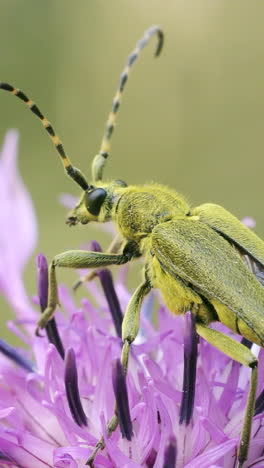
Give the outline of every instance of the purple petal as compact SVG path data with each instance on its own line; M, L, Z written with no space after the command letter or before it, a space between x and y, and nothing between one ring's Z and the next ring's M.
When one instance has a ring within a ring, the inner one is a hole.
M167 409L160 396L161 395L157 395L156 399L157 403L158 412L160 420L160 438L158 454L155 463L154 468L158 468L163 465L164 459L164 455L167 445L168 441L172 436L173 431L172 430L172 422L169 414Z
M225 386L224 386L222 394L218 402L218 405L227 417L235 398L238 386L240 366L241 365L237 362L233 361L231 365L231 367Z
M78 198L70 194L62 193L59 196L59 202L65 207L71 209L73 209L76 204L78 200Z
M30 195L24 185L17 169L17 160L18 154L17 150L18 142L18 133L12 130L7 133L2 150L0 162L0 195L2 203L1 219L1 223L5 224L6 229L1 229L1 250L5 249L9 261L16 270L22 271L33 252L36 245L37 237L37 227L35 213ZM13 239L9 237L13 235ZM14 210L16 214L14 217Z
M72 456L66 453L65 453L59 457L57 457L57 459L54 464L54 467L57 468L78 468L78 464L77 463L72 457Z
M27 434L23 434L22 440L16 442L0 437L0 445L1 449L5 454L8 457L16 463L15 467L16 466L40 468L52 468L53 466L51 458L50 459L51 449L50 451L51 446L45 442L33 437L27 437Z
M236 447L237 443L237 439L233 439L225 442L211 449L206 451L199 456L197 457L186 465L185 464L185 468L211 468L214 463L218 461L220 459L235 447Z
M1 258L0 267L0 288L4 294L6 299L14 309L16 314L22 318L34 318L35 314L29 303L27 295L23 284L22 275L25 265L29 259L35 247L37 238L37 228L35 215L33 205L30 197L17 170L17 147L18 135L16 131L9 131L6 136L1 155L0 162L0 181L1 215L0 248L0 254Z
M256 221L251 217L247 216L245 217L240 221L244 224L244 225L251 229L255 227L256 225Z
M101 414L101 418L103 429L103 434L107 451L114 463L114 466L118 467L131 468L139 468L138 464L131 460L129 456L125 455L120 449L117 444L113 441L113 437L108 438L110 437L107 436L106 425L103 417ZM128 442L126 442L126 447L128 446Z
M133 416L133 421L135 418L138 422L139 428L136 435L137 439L141 443L143 448L142 453L141 460L143 461L151 455L153 445L156 449L155 442L159 437L160 426L158 420L158 412L157 403L155 397L155 388L153 384L150 379L142 389L142 395L144 403L142 407L142 403L138 404L138 408L134 407L132 412ZM155 459L156 462L156 456Z

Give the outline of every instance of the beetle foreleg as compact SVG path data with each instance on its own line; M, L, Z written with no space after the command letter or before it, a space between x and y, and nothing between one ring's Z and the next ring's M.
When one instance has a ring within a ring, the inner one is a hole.
M76 291L80 286L86 282L92 281L97 275L97 270L93 270L91 271L85 275L80 277L73 285L73 290ZM123 240L118 234L113 240L109 246L107 250L107 253L115 254L119 252L121 248L124 241Z
M49 268L49 282L48 305L47 309L43 313L38 322L36 332L37 336L40 328L45 328L50 319L53 317L56 307L58 304L58 294L57 290L56 267L75 268L75 269L84 268L97 268L115 265L120 265L129 261L133 256L129 248L125 248L122 254L113 254L98 252L93 252L78 250L68 251L55 256Z

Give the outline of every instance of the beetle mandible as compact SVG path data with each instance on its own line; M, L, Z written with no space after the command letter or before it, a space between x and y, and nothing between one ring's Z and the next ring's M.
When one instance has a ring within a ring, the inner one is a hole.
M154 287L161 291L164 301L173 314L182 314L191 310L195 321L197 334L238 362L251 368L251 382L238 451L238 466L241 468L247 458L257 385L257 359L247 347L228 336L211 328L210 323L220 321L236 333L264 348L264 242L221 206L209 203L193 208L175 191L159 184L141 185L128 185L119 179L107 183L102 181L104 167L110 151L110 142L122 96L131 68L152 36L157 35L158 41L155 56L160 55L164 37L160 27L152 26L145 33L129 56L121 77L108 119L100 150L92 162L92 183L88 184L82 172L73 166L52 126L36 105L20 90L7 83L0 83L0 88L10 92L22 100L41 121L56 147L66 172L83 190L80 200L67 218L67 223L71 225L113 221L118 229L119 235L108 253L77 250L68 251L55 256L49 267L49 288L48 307L39 319L36 333L47 325L54 313L58 303L56 272L57 267L95 269L113 265L120 265L142 256L145 260L143 280L132 296L125 313L122 328L123 346L121 360L125 373L127 372L130 347L138 334L140 310L143 299ZM119 424L116 413L108 424L109 436ZM92 464L97 453L105 444L101 438L87 464Z

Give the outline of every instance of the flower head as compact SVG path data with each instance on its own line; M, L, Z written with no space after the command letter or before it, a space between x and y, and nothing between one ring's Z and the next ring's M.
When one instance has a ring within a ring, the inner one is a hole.
M13 348L0 340L0 418L0 467L46 468L83 467L101 435L105 437L105 448L96 456L95 467L159 468L168 467L205 468L234 466L236 453L249 385L249 370L236 363L201 339L199 345L195 394L193 415L189 424L180 424L182 392L184 340L186 355L194 355L188 332L188 324L192 327L190 315L175 318L159 301L159 296L153 291L143 303L141 318L141 330L138 338L132 346L126 385L120 364L121 341L119 319L120 309L124 312L130 296L125 283L127 267L121 267L113 284L110 273L100 272L99 276L84 286L82 304L76 305L72 292L62 285L59 289L60 301L64 314L59 310L43 337L34 336L37 314L44 310L47 302L47 264L42 254L38 258L38 297L30 299L27 295L22 278L23 268L32 252L36 239L36 223L31 201L18 175L15 162L17 134L10 132L5 142L0 163L0 185L5 219L0 232L0 254L1 258L0 283L1 292L11 305L16 318L8 325L17 335L24 348ZM263 438L262 417L260 413L254 418L249 458L244 467L263 467ZM116 398L120 399L119 414L132 418L113 433L111 437L107 438L107 423L113 415ZM260 365L258 393L263 389L263 349L259 354ZM8 216L16 206L17 215L15 228L16 241L12 242L13 222ZM154 300L159 303L156 320L151 321ZM190 410L187 397L183 411L186 417ZM119 310L113 320L110 308ZM220 323L218 329L225 329Z

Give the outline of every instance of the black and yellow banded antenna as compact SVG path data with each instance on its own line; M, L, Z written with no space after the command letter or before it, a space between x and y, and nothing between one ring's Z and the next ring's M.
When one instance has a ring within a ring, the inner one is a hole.
M109 155L111 143L110 141L116 124L117 113L121 103L122 95L132 67L137 60L141 51L148 43L152 36L157 35L158 39L158 43L155 52L155 57L159 56L163 46L164 40L164 35L161 29L157 26L152 26L146 30L142 38L137 43L135 48L128 57L126 65L120 77L118 88L113 100L111 110L107 120L105 132L102 141L99 153L94 158L92 162L92 171L93 181L97 181L102 179L104 166Z
M47 132L53 143L59 155L66 173L84 190L90 189L89 186L84 176L80 170L74 167L71 163L70 159L67 155L61 142L50 123L37 106L24 92L19 89L14 87L7 83L2 82L0 85L0 89L7 91L14 95L23 101L36 116L40 119L43 126Z

